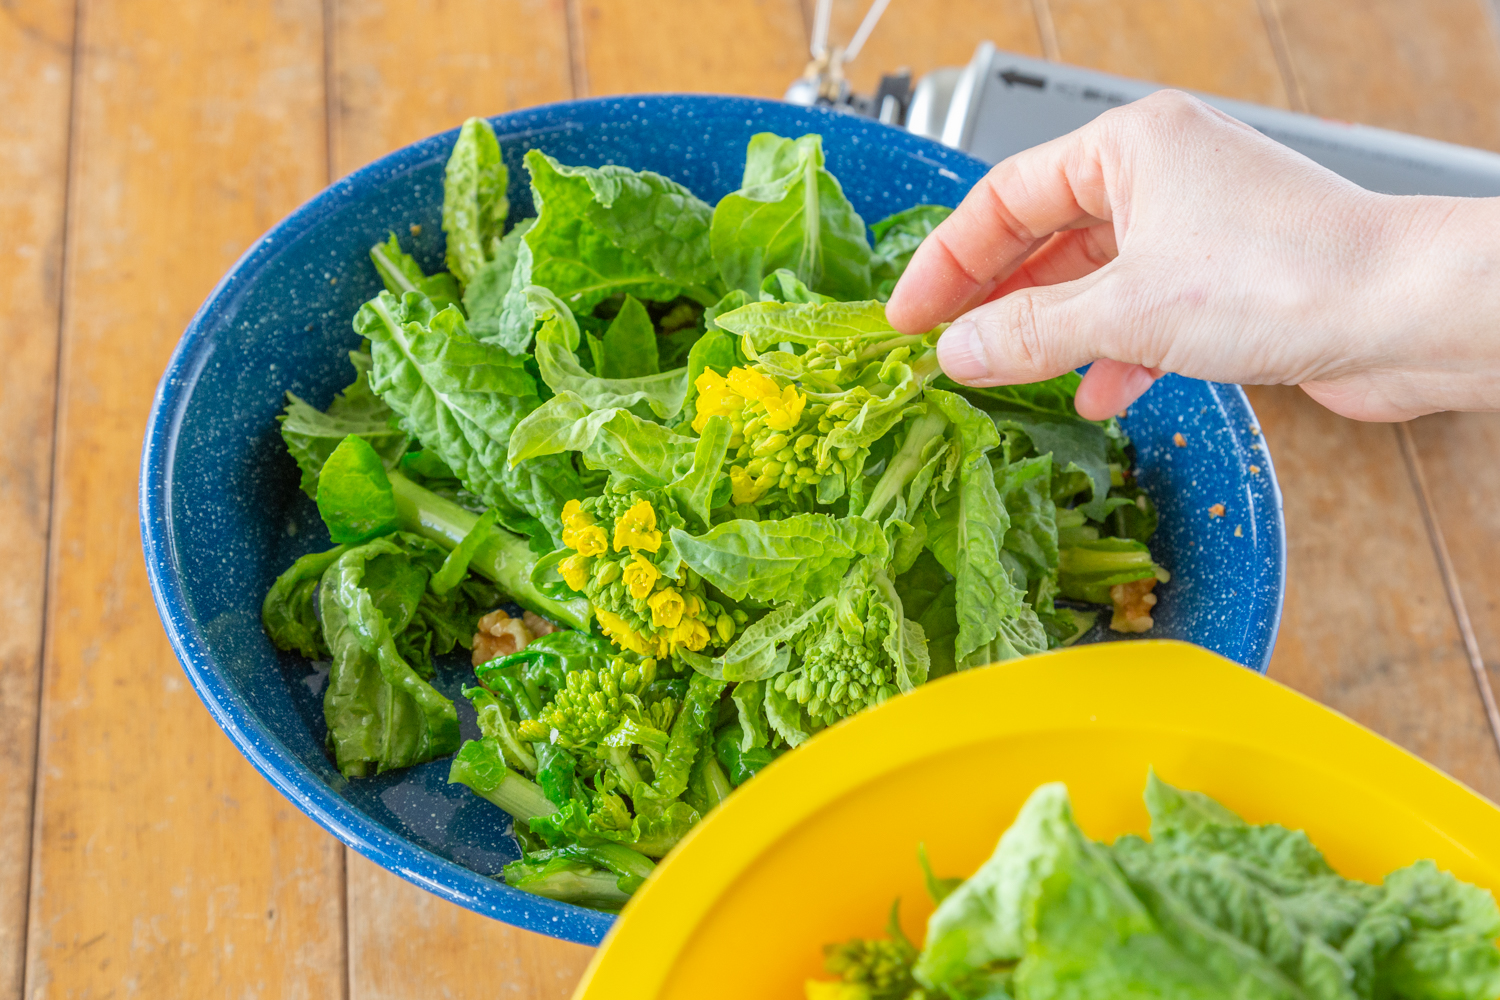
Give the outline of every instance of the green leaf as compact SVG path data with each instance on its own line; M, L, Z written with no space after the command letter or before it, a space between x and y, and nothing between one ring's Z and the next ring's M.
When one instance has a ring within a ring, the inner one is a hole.
M770 301L753 301L745 305L716 315L714 321L719 327L742 337L747 355L753 356L783 343L812 346L825 341L845 348L857 345L881 345L889 342L892 348L902 342L917 342L922 338L905 336L891 326L886 318L884 305L876 301L846 301L819 303L786 303Z
M726 284L756 296L766 275L785 267L813 291L844 301L871 297L870 254L864 223L846 198L836 178L825 168L821 137L809 134L793 141L767 132L753 136L748 146L742 187L721 200L713 211L711 237L712 255Z
M537 224L524 238L531 252L531 282L549 289L581 316L612 294L628 293L642 299L667 302L685 293L708 306L719 297L708 235L711 209L684 187L658 174L611 165L598 168L562 165L536 149L525 156L539 213Z
M796 604L782 604L743 629L724 653L716 657L699 657L687 660L695 669L711 677L732 682L760 681L783 672L791 665L792 641L820 617L823 611L834 603L835 597L829 596L806 608Z
M496 528L496 512L492 509L484 512L458 545L447 554L438 572L434 573L429 586L434 593L442 595L456 587L468 573L470 563L475 553Z
M1109 440L1103 428L1098 424L1077 418L1061 418L1019 415L1005 415L997 413L993 415L1000 430L1018 430L1026 434L1038 454L1051 454L1054 468L1060 473L1077 471L1085 474L1092 485L1091 499L1077 508L1092 520L1102 520L1108 512L1108 495L1110 487Z
M638 481L644 488L659 488L690 474L695 451L703 446L701 440L677 434L620 407L592 411L576 393L564 390L536 410L517 426L511 438L509 461L514 462L571 451L581 452L587 465Z
M627 294L619 312L612 321L602 337L603 361L596 366L596 375L606 379L626 379L660 374L655 327L644 306L633 295Z
M432 300L437 309L460 303L461 294L458 283L452 274L443 272L430 276L425 275L415 258L401 250L398 238L392 231L387 242L371 247L370 256L387 290L399 297L409 292L419 292Z
M534 218L518 222L499 242L494 255L472 277L464 289L462 299L470 332L476 339L496 345L516 354L524 353L528 348L532 330L529 316L522 322L507 324L505 314L516 271L517 263L524 236L534 224Z
M716 490L722 479L721 475L732 431L728 418L716 414L707 421L694 450L691 468L678 479L667 485L667 493L678 505L680 510L694 518L702 529L707 529L711 524L710 511L716 505L713 501Z
M347 777L365 777L373 765L376 772L414 765L458 750L460 739L454 704L430 686L399 654L388 611L399 616L409 602L408 573L395 572L396 566L374 567L371 582L385 598L383 609L366 583L367 569L380 558L407 565L414 555L442 552L435 545L415 536L397 534L345 551L322 576L319 598L324 634L334 659L323 705L329 736L339 770Z
M829 297L812 291L792 272L784 268L780 268L765 277L760 287L759 300L763 302L802 303L816 304L831 301Z
M509 208L507 195L508 173L492 126L483 118L470 118L464 124L445 168L442 227L447 237L446 257L449 269L460 282L467 283L497 254Z
M277 578L268 592L262 606L262 622L268 636L278 649L294 650L311 659L325 658L329 652L315 608L316 589L323 574L348 547L340 545L327 551L302 556Z
M772 521L736 520L722 523L698 537L674 527L670 537L684 563L732 599L742 600L753 595L755 600L775 604L786 602L810 604L833 594L853 560L869 553L883 559L886 554L885 539L877 524L860 517L835 518L827 514L809 513Z
M320 472L316 494L317 507L335 543L357 543L396 530L398 523L395 499L381 458L363 438L350 434L335 448Z
M771 739L769 725L765 715L764 700L766 685L764 681L741 681L732 689L731 698L736 708L742 736L739 748L742 753L769 746Z
M355 330L371 340L374 359L371 385L401 417L402 425L457 474L466 488L498 511L500 522L511 530L531 537L543 533L550 549L561 531L559 513L567 499L580 498L586 493L568 456L541 457L512 466L506 460L510 436L516 425L542 402L521 357L470 337L460 312L451 308L438 312L423 298L412 294L399 302L386 292L362 306L355 319Z
M877 285L877 295L883 299L888 297L896 282L904 272L918 246L953 210L944 206L930 205L917 205L875 222L871 228L876 239L871 264L872 279Z
M532 313L543 323L536 337L535 355L543 379L555 393L574 392L592 411L619 408L635 409L641 403L662 420L674 417L681 411L687 390L687 369L633 378L601 378L586 371L576 359L581 337L577 321L567 307L547 289L533 285L527 290Z
M738 723L722 728L715 736L714 747L717 758L727 773L730 782L737 787L756 775L775 759L776 754L763 744L749 749L743 745L750 738ZM762 717L761 726L765 725Z
M999 436L991 420L958 395L929 388L926 398L943 412L953 424L961 446L960 484L951 499L940 507L938 516L929 520L929 546L944 568L955 577L958 632L954 654L960 667L976 666L1044 651L1049 647L1045 631L1001 558L1005 535L1011 525L987 453L999 444Z
M372 361L367 353L351 352L350 358L357 371L356 381L336 396L326 412L321 412L292 393L287 392L288 406L278 418L283 440L301 472L300 488L315 500L318 474L335 448L350 434L364 438L379 454L387 466L394 464L407 449L409 438L395 423L393 411L370 388L367 375Z

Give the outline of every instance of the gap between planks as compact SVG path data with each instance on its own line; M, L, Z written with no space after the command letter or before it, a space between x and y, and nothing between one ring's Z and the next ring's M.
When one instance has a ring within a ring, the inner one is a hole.
M325 183L331 186L335 179L337 107L339 99L335 60L336 46L337 0L322 0L321 5L323 42L322 47L323 70L322 77L324 91ZM351 986L352 980L348 884L349 848L336 837L339 861L336 865L338 912L340 935L339 989L341 1000L351 1000Z
M1400 450L1415 492L1418 504L1439 568L1447 596L1461 636L1466 657L1485 711L1497 753L1500 754L1500 712L1462 591L1462 587L1448 549L1444 534L1435 514L1426 480L1408 422L1400 422L1394 428Z
M54 377L51 446L47 477L48 489L44 555L41 567L40 635L37 650L31 786L26 849L27 878L21 907L17 962L22 998L32 995L32 969L29 960L32 902L41 890L41 875L35 848L40 839L42 814L39 801L41 758L44 745L46 673L52 639L50 607L54 594L50 583L59 543L56 513L60 485L58 479L64 369L63 332L66 327L71 272L67 243L75 186L76 119L84 0L74 0L70 43L63 184L58 259L56 326L54 333Z

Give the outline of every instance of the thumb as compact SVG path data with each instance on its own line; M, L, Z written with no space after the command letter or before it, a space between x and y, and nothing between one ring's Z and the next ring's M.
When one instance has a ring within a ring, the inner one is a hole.
M1021 384L1045 380L1075 369L1101 356L1087 321L1085 280L1021 289L978 307L958 319L942 334L937 347L938 359L945 373L957 382L977 386Z

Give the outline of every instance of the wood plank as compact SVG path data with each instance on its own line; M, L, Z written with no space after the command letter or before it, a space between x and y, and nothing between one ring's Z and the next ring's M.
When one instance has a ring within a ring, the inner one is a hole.
M1035 56L1044 54L1036 10L1032 0L949 0L938 17L930 6L918 3L891 3L846 73L856 93L873 94L882 74L904 66L911 69L914 80L934 68L967 65L978 43L987 40L1003 50ZM870 5L869 0L835 0L830 21L830 42L847 47ZM810 38L816 0L807 0L805 6Z
M1500 149L1500 52L1492 19L1497 14L1480 0L1433 0L1418 7L1392 0L1308 0L1296 3L1270 0L1285 58L1304 111L1377 125L1470 145ZM1490 565L1500 546L1500 526L1494 513L1500 503L1500 472L1492 461L1500 440L1500 417L1490 414L1446 414L1416 420L1410 428L1438 532L1447 539L1446 548L1457 575L1456 586L1476 634L1482 655L1490 661L1489 687L1500 690L1500 676L1492 666L1500 657L1500 602ZM1497 732L1481 733L1467 723L1473 746L1463 753L1477 762L1493 755ZM1471 669L1467 683L1445 668L1443 686L1455 700L1479 699ZM1437 700L1424 702L1425 726L1436 730L1447 723L1447 705ZM1476 786L1498 800L1499 785Z
M1500 413L1444 413L1421 418L1409 424L1416 452L1427 478L1432 513L1443 534L1461 594L1486 668L1492 692L1500 694L1500 579L1494 571L1496 556L1500 551L1500 468L1494 459L1500 454Z
M1500 47L1495 42L1494 12L1486 9L1486 0L1427 0L1416 4L1403 0L1267 0L1281 24L1289 66L1310 113L1416 133L1443 140L1500 150Z
M396 4L367 0L335 0L330 51L333 92L331 130L335 176L340 176L410 142L457 125L473 115L489 116L572 97L565 0L433 0Z
M34 773L50 502L74 22L71 6L25 0L0 7L0 107L7 109L0 122L0 222L0 326L0 344L5 344L6 364L0 368L0 540L0 615L6 626L0 633L0 995L19 996L23 982Z
M219 731L186 681L163 635L142 566L135 496L141 437L155 386L180 332L204 295L251 241L325 183L322 8L318 0L288 0L274 5L220 0L83 0L81 14L59 406L60 417L33 881L28 940L27 991L34 997L330 997L343 992L342 848L265 783Z
M1057 37L1058 56L1062 61L1173 86L1282 107L1288 106L1288 97L1262 11L1256 0L1046 0Z
M1500 766L1413 488L1391 425L1358 423L1337 416L1292 387L1252 387L1248 390L1272 454L1284 494L1288 539L1288 587L1282 629L1269 674L1339 710L1423 757L1491 798L1500 800Z
M330 47L336 97L331 125L334 174L342 175L406 143L456 125L471 115L489 115L572 97L567 18L563 0L441 0L395 5L368 0L337 0ZM593 950L523 931L478 915L440 899L350 852L346 876L350 998L354 1000L491 997L499 990L510 996L548 1000L569 996ZM413 66L421 66L422 87L407 86Z
M808 61L808 40L800 0L735 0L731 2L692 0L576 0L580 6L578 49L574 56L583 62L586 94L599 95L640 92L709 92L780 98Z
M570 996L595 949L514 928L449 903L405 881L349 851L350 1000L409 1000L414 997L440 997L446 1000L486 1000L500 995L517 1000L563 1000Z

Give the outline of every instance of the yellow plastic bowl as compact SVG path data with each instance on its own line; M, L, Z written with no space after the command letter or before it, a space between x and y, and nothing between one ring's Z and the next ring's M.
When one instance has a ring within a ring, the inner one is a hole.
M1044 781L1065 781L1083 831L1098 840L1147 831L1148 820L1141 798L1149 765L1170 783L1210 794L1254 823L1274 822L1305 830L1342 875L1372 881L1417 859L1430 858L1460 878L1500 893L1500 809L1451 778L1346 718L1278 684L1195 646L1174 642L1134 642L1081 647L947 677L837 726L775 762L702 823L661 865L628 905L579 985L575 1000L801 999L804 979L820 976L823 943L881 933L892 899L901 898L904 929L920 943L930 908L915 855L924 842L937 874L968 876L985 860L1027 796Z

